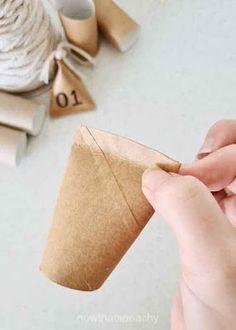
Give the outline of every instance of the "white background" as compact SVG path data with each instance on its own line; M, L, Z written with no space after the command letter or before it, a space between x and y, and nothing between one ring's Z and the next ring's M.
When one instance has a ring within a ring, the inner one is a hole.
M154 216L139 238L101 289L92 293L77 292L63 288L49 282L38 270L39 265L52 215L55 200L76 126L80 123L110 131L126 136L160 150L181 161L189 161L193 159L209 126L218 119L235 117L236 97L236 2L232 0L168 0L164 1L152 0L118 0L120 4L142 24L142 32L138 43L128 54L121 54L103 41L97 60L97 67L93 70L86 70L87 85L97 104L97 111L54 120L48 119L40 136L30 140L27 155L16 170L0 166L0 330L52 330L133 329L138 330L169 329L169 314L171 302L177 286L178 278L178 259L175 240L172 234L159 218ZM98 323L80 322L79 314L100 314L129 314L135 317L146 313L159 315L158 324L146 323L140 324L130 323Z

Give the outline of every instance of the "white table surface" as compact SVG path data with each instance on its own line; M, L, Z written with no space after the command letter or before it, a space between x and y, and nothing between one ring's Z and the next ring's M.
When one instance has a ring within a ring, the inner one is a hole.
M40 136L30 140L27 154L20 166L15 169L0 166L0 330L54 330L133 329L138 330L169 329L169 319L170 305L178 283L178 258L175 239L165 224L155 215L139 238L101 289L92 293L85 293L69 290L50 283L38 270L59 186L76 126L80 123L110 131L126 136L158 149L181 161L190 161L194 156L209 126L218 119L235 117L236 105L236 36L236 2L232 0L191 0L119 0L118 2L142 24L141 36L137 45L127 54L121 54L103 41L97 60L97 66L93 71L87 70L87 85L98 106L96 111L55 120L48 119ZM134 318L143 315L159 315L158 323L120 323L80 321L80 314L113 316L127 314Z

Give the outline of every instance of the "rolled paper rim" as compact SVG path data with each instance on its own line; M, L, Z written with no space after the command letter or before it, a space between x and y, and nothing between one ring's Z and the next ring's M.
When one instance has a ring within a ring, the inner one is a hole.
M123 9L115 1L109 0L94 0L95 5L98 24L99 29L104 35L106 39L116 47L119 51L124 52L128 51L137 41L139 36L140 29L140 25Z
M64 13L64 11L65 7L60 8L59 13L60 17L64 17L62 18L65 19L69 21L79 21L83 22L92 18L96 17L96 13L95 6L94 2L91 0L85 0L89 3L91 11L91 14L87 16L83 17L71 17L71 15Z
M0 124L17 130L26 132L30 135L36 136L40 131L42 127L45 117L46 109L46 105L38 102L30 98L24 98L21 96L8 93L0 91L1 106L0 109Z
M23 156L25 155L27 146L27 136L25 132L21 132L22 134L20 139L19 140L17 147L16 155L15 160L15 164L17 167L20 163Z
M8 148L10 148L10 152L11 154L9 158L8 156L8 159L1 155L1 164L3 165L10 166L14 167L19 165L23 156L25 155L27 146L27 136L26 132L3 125L0 125L0 131L3 131L3 142L6 141L6 147L5 149L3 146L3 155L7 149ZM6 140L5 140L4 136L6 133Z
M129 51L138 40L139 38L141 29L139 25L137 24L135 28L126 34L118 46L122 52L124 52Z
M85 11L84 16L83 14L79 15L79 4L77 4L78 9L77 12L68 9L68 12L64 12L61 8L60 17L61 21L64 28L66 37L70 43L79 47L89 53L92 57L96 56L99 50L99 43L97 23L96 14L95 3L91 0L86 0L82 5L82 11ZM76 54L75 55L80 57L80 54ZM86 12L86 3L88 8ZM75 14L78 13L78 15Z
M35 114L33 120L33 124L32 131L28 133L30 134L34 136L35 136L39 134L43 126L44 121L46 116L46 109L47 109L46 105L42 104L39 104L35 111Z

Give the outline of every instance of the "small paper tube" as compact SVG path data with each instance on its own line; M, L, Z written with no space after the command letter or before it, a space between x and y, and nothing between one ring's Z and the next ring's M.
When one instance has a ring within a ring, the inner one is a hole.
M63 286L75 289L89 291L99 288L121 259L153 214L153 209L144 196L141 190L141 177L146 168L158 164L167 171L178 172L180 164L159 152L118 136L91 128L81 127L78 131L75 142L72 148L57 202L55 210L53 223L49 233L47 244L40 269L49 279Z
M95 6L92 0L72 0L67 3L65 7L61 11L61 20L65 30L66 35L69 41L87 52L92 56L96 55L98 51L98 36L97 21L95 13Z
M140 27L133 19L111 0L94 0L99 28L106 38L116 47L121 51L124 52L130 49L137 40L138 39Z
M27 137L25 132L20 131L9 128L8 127L0 126L0 163L6 165L15 166L19 164L22 157L25 153L26 148L27 144Z
M24 98L5 93L0 92L0 123L9 126L22 130L26 132L31 135L37 135L40 131L44 121L45 117L46 110L46 106L38 103L32 100L24 99Z

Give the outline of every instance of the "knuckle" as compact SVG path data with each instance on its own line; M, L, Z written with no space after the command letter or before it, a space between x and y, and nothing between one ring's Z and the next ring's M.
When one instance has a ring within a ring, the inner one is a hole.
M235 154L236 152L236 144L232 144L227 146L226 145L225 150L227 150L231 153Z
M236 265L232 265L232 260L231 263L226 264L225 260L221 260L221 265L220 263L217 270L216 268L214 274L214 278L216 285L217 289L222 288L224 291L226 287L231 288L236 287Z
M236 151L236 144L229 144L231 145L227 145L216 151L217 155L223 159L223 156L226 159L235 159ZM214 169L213 167L209 173L209 176L214 178L214 173L216 177L219 177L219 171L216 166ZM230 167L230 163L229 161L227 165L227 162L226 165ZM222 140L223 142L223 137Z
M166 196L173 201L174 200L177 202L184 202L189 200L195 198L201 194L202 188L203 186L200 181L196 178L192 176L177 176L179 177L174 177L163 184L159 191L159 195L162 196Z
M202 185L200 181L196 178L192 176L187 176L183 178L182 183L179 190L179 197L181 200L182 201L187 201L191 199L195 198L201 194L202 189Z
M214 124L213 125L210 130L221 129L223 129L228 125L229 121L230 120L224 119L220 120L219 120Z
M213 125L210 129L208 133L208 136L213 136L213 137L217 135L217 139L220 141L225 142L223 141L227 140L227 139L229 132L228 132L230 127L232 123L232 120L223 119L218 121L214 124Z

